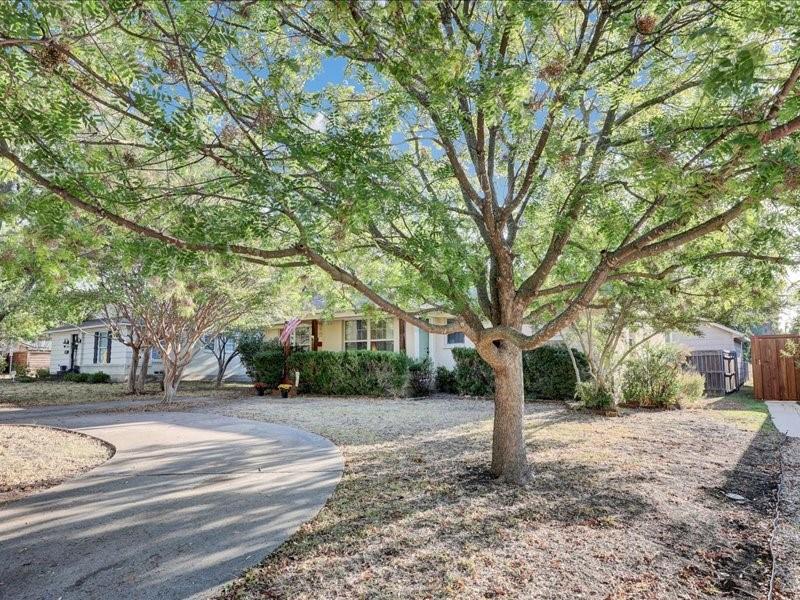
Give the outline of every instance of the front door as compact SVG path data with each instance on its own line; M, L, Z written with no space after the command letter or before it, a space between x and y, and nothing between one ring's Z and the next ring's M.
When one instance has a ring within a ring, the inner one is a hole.
M76 365L78 344L79 340L79 334L72 334L71 340L70 353L70 370L73 370Z
M430 342L429 333L419 328L419 358L422 359L429 357L430 353Z

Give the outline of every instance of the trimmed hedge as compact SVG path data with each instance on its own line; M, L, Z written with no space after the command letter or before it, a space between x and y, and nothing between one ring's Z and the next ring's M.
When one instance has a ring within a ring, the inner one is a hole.
M523 367L524 387L526 396L539 399L548 399L569 400L575 396L576 380L574 369L567 349L562 346L543 346L534 350L523 352ZM480 396L490 396L494 394L494 378L492 370L486 362L480 357L475 349L467 348L454 348L453 353L456 364L454 371L457 393ZM572 350L580 371L582 380L589 377L588 363L583 353Z
M328 395L363 395L376 396L404 394L409 378L410 359L406 355L392 352L356 351L341 352L325 351L292 352L288 360L289 371L299 371L299 392Z

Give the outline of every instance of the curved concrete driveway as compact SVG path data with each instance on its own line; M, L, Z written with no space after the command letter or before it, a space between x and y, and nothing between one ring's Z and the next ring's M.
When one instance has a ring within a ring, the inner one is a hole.
M109 461L77 478L0 508L0 598L110 598L163 599L204 598L280 545L300 525L316 515L340 479L343 461L334 445L320 436L278 425L210 415L179 413L133 413L47 416L47 410L31 412L35 418L0 413L0 421L40 423L69 428L100 438L115 446L117 452Z

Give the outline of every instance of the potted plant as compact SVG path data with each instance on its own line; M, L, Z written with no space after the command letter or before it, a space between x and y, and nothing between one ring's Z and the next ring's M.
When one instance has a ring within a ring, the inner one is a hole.
M294 387L290 384L287 383L283 383L278 386L278 388L280 391L282 399L283 398L288 398L290 390Z
M266 390L270 387L265 383L261 382L255 382L254 387L258 396L264 396L265 390Z

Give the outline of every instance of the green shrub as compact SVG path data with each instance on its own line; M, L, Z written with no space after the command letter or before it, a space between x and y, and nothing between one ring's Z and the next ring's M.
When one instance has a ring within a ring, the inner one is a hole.
M457 383L454 372L443 366L436 367L435 386L437 391L443 393L458 393Z
M282 382L285 363L284 348L277 338L269 339L264 339L263 335L255 333L243 335L238 344L241 360L249 377L257 382L266 384L269 389L273 389Z
M111 379L110 375L102 371L98 371L90 374L88 374L87 381L92 384L97 384L110 383Z
M14 380L15 382L22 383L30 383L35 381L37 380L33 377L27 375L24 375L20 376L16 376Z
M78 383L87 383L89 380L89 374L85 373L66 373L63 377L63 381Z
M673 346L661 345L646 348L635 357L627 362L622 385L622 396L625 404L646 407L654 407L663 408L676 405L680 399L681 389L681 376L686 357L681 350Z
M596 381L590 380L577 383L575 387L576 390L575 395L587 408L592 408L601 409L612 408L615 404L613 393L609 389L604 386L598 386Z
M457 392L461 394L480 396L489 396L494 394L494 378L492 369L478 354L475 349L467 348L454 348L452 351L455 362L453 373L455 379Z
M412 397L420 397L429 395L431 391L433 378L430 358L418 360L409 359L408 368L408 394Z
M49 379L50 375L49 369L45 369L41 368L40 369L36 369L36 378L40 380L44 380Z
M15 375L15 379L18 379L22 377L28 377L28 369L26 365L21 363L13 364L13 368Z
M558 346L547 345L523 353L523 368L524 386L526 395L539 399L570 400L575 397L576 389L576 381L575 370L568 350L564 345ZM589 379L588 361L583 353L573 349L573 354L583 381Z
M371 396L394 395L402 395L409 380L409 359L405 354L391 352L354 351L342 352L318 351L292 353L288 358L288 370L299 372L299 392L329 395L367 395Z
M681 401L690 404L695 403L704 397L705 390L705 376L695 371L685 371L681 373L679 380L680 388L680 395Z
M534 398L568 400L574 398L576 382L575 371L567 348L562 346L545 346L523 353L523 371L525 395ZM494 376L491 368L478 354L476 350L469 348L454 348L453 353L456 364L454 375L458 393L481 396L489 396L494 394ZM572 350L582 378L589 378L588 363L583 353Z

